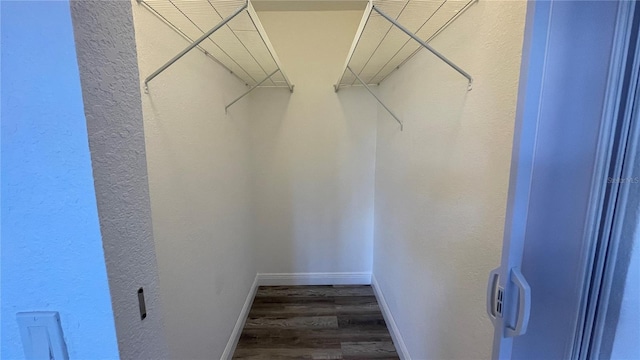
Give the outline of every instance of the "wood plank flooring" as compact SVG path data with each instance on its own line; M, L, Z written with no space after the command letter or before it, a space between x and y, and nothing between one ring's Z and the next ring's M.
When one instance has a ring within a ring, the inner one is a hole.
M399 359L371 286L269 286L259 288L254 301L234 355L233 359L345 359L350 360L379 359Z

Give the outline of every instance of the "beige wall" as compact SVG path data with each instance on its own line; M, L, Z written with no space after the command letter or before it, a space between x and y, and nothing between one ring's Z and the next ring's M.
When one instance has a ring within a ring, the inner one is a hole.
M501 247L525 8L525 2L479 1L431 43L475 77L474 91L466 92L466 80L424 50L376 89L405 124L404 132L363 88L348 88L334 94L332 86L338 77L361 17L361 11L265 11L258 14L296 90L292 95L285 89L258 89L224 114L224 105L245 89L235 78L195 50L150 83L150 94L143 97L152 210L160 276L160 285L171 355L180 358L216 358L222 353L255 273L367 272L373 269L412 358L490 358L492 329L484 312L486 276L498 263ZM145 9L133 2L141 77L148 75L187 43Z
M296 86L293 95L285 90L264 89L254 92L250 98L256 223L255 228L255 239L259 256L256 260L259 272L276 273L319 272L371 272L373 216L373 184L375 164L375 126L376 108L372 98L362 89L346 89L335 94L332 87L339 75L361 17L362 11L304 11L276 12L266 11L258 14L289 77Z
M253 263L253 246L251 236L251 207L248 106L246 101L237 103L229 115L225 115L224 106L246 89L241 82L198 50L193 50L148 84L151 92L142 95L153 225L157 252L161 294L170 353L173 359L219 359L228 340L256 273ZM133 5L140 75L143 79L185 47L188 43L145 8L133 1Z
M511 1L478 1L430 44L475 77L473 91L467 92L467 80L431 54L423 50L379 87L379 94L404 122L404 131L400 133L398 124L380 107L378 114L375 202L374 276L380 285L412 358L417 359L486 359L491 357L492 326L485 313L485 297L488 272L499 264L503 231L526 3Z

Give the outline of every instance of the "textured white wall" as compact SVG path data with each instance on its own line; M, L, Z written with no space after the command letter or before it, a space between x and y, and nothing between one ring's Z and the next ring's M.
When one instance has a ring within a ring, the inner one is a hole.
M72 1L71 6L78 61L92 161L97 203L117 334L121 359L162 359L168 357L158 285L158 276L152 227L142 113L131 3L119 1ZM147 318L140 320L137 293L138 287L144 287L147 307Z
M475 77L474 90L467 92L467 80L427 51L422 51L380 86L380 95L404 122L404 132L400 132L397 123L380 107L378 114L375 199L374 275L379 283L412 357L416 359L490 359L493 329L485 313L486 280L488 272L499 264L503 231L526 2L481 1L476 3L430 44Z
M372 98L362 89L345 89L336 94L331 88L338 77L362 15L362 11L341 11L309 12L305 11L275 12L265 11L258 14L283 64L285 70L296 87L293 95L285 90L257 90L250 97L256 223L255 236L259 255L257 262L259 272L365 272L371 270L373 217L373 181L375 166L375 126L376 109Z
M173 359L210 359L219 358L228 340L256 273L251 236L251 206L249 146L248 98L236 103L225 116L224 105L247 89L240 81L198 50L193 50L148 84L150 92L142 96L152 213L160 279L160 288L170 353ZM143 79L189 44L143 6L133 1L139 68Z

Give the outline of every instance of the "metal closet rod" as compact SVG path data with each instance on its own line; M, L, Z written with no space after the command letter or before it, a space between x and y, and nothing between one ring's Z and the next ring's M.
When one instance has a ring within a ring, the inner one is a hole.
M473 81L471 75L462 69L436 50L429 45L415 34L403 26L394 19L379 9L371 3L371 10L376 12L390 22L399 29L416 41L421 45L446 63L461 74L468 79L468 90L471 90ZM347 62L345 73L348 69L355 77L377 101L400 125L401 132L403 129L403 123L390 109L357 74L349 67ZM340 83L333 86L337 93L340 88ZM342 77L340 81L341 83Z
M148 94L148 83L186 54L205 40L218 30L224 26L242 12L246 10L249 12L249 16L252 21L249 0L246 0L242 6L235 11L197 39L166 63L150 75L144 80L144 89ZM276 72L280 71L280 67L277 70L255 85L241 96L235 100L225 108L225 110L240 99L273 76ZM293 85L291 85L283 73L287 86L292 93L293 91ZM275 55L271 54L272 58ZM275 64L278 64L277 60Z
M158 12L154 7L150 5L144 0L136 0L138 3L143 5L157 17L161 20L175 32L185 39L188 43L192 43L194 40L168 20L165 16ZM224 64L216 58L205 49L199 46L198 47L200 51L201 51L208 57L234 75L240 80L244 82L241 78Z
M196 47L210 36L215 32L225 25L248 7L248 0L243 5L233 13L219 23L210 30L197 39L191 44L158 69L146 78L144 82L145 87L145 91L149 92L148 91L148 82L153 79L186 54L191 50Z
M373 5L373 10L397 27L399 29L419 43L422 46L428 50L466 78L467 78L469 83L468 87L471 91L473 80L472 76L454 63L436 50L412 32L399 23L394 19Z

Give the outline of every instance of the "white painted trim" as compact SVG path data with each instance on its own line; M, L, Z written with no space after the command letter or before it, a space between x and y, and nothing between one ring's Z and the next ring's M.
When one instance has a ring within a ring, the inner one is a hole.
M411 360L408 350L397 325L390 310L377 281L373 273L371 276L371 284L376 297L382 312L385 321L389 330L397 352L401 360Z
M258 273L257 276L258 285L265 286L290 285L367 285L371 284L371 273L367 272L351 272L337 273L332 272L330 273Z
M221 357L221 360L231 360L234 353L247 318L255 296L256 292L258 288L258 276L256 276L247 296L245 302L237 320L228 342Z

